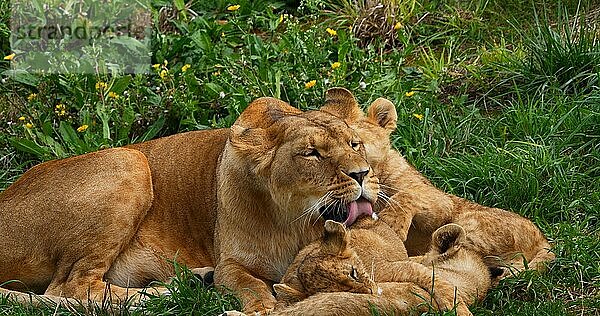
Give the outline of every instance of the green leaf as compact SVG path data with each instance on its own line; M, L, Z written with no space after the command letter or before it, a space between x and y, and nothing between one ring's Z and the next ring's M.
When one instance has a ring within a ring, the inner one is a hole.
M181 15L182 13L184 17L187 17L187 11L185 5L184 0L174 0L174 4L176 8L179 12Z
M42 147L33 141L32 140L15 138L10 138L9 141L13 147L20 151L35 155L39 158L43 159L47 157L50 152L46 148Z
M59 133L64 141L67 145L72 146L76 149L78 154L84 153L88 151L85 143L78 137L77 133L70 124L69 124L61 120L59 127Z
M135 120L135 114L134 110L130 107L126 107L123 112L122 114L121 127L118 129L117 134L117 140L125 142L128 140L130 130Z
M205 83L205 87L212 96L218 96L220 92L224 91L222 87L219 85L215 83L209 82L210 83Z
M118 94L122 94L127 88L129 84L132 79L132 77L128 75L126 75L115 80L114 84L112 85L111 90L112 91Z
M142 136L139 141L142 142L149 140L154 138L162 128L165 122L165 116L160 116L157 121L151 125L147 131Z
M18 82L28 86L37 87L40 82L40 77L34 75L24 70L14 69L16 70L7 70L3 72L3 74Z
M213 45L212 41L210 37L205 30L199 30L195 32L190 36L190 37L193 42L203 51L207 51L211 49L212 49Z

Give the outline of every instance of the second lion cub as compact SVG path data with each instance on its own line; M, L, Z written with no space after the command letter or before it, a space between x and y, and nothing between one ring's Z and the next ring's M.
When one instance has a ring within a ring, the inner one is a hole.
M454 224L446 225L435 231L431 249L422 259L423 264L406 260L406 254L401 243L395 244L394 233L384 222L363 218L353 225L352 229L347 231L342 224L331 221L326 221L324 237L302 250L289 268L281 283L274 286L278 301L273 315L370 315L373 308L383 311L391 311L395 314L407 314L432 310L449 310L455 307L458 315L472 315L466 306L484 295L492 284L490 272L478 255L462 247L465 241L464 228Z
M405 160L390 144L390 134L396 129L398 117L395 106L389 100L382 98L375 100L368 109L366 115L358 108L356 99L348 90L341 88L334 88L327 91L326 104L321 110L327 112L330 106L333 112L344 113L353 119L351 125L363 140L368 160L380 181L383 194L380 198L389 204L378 213L383 221L390 225L405 243L409 256L422 255L428 250L434 231L445 224L454 223L463 227L467 233L467 239L464 246L491 260L486 262L491 266L508 266L522 271L526 265L534 269L544 269L546 263L552 261L555 256L545 236L531 221L515 213L496 208L486 207L454 195L448 194L438 189Z

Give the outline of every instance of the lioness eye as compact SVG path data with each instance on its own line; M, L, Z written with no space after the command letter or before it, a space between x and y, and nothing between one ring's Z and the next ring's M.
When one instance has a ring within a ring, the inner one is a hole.
M353 149L353 150L358 151L360 149L360 145L361 143L357 141L352 141L350 144Z
M349 275L353 280L358 281L358 276L357 271L353 266L352 269Z
M321 158L321 156L319 152L314 148L308 148L304 153L303 151L302 156L309 158Z

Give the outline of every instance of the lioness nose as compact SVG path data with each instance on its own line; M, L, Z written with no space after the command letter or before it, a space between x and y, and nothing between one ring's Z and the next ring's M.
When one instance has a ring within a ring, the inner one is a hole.
M368 174L369 170L367 169L365 170L356 171L347 173L348 176L355 180L361 185L365 176Z

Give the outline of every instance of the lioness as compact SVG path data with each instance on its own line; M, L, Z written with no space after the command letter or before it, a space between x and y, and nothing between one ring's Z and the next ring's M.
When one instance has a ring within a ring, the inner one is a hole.
M357 134L341 119L344 113L314 111L302 112L277 99L261 98L251 103L231 128L184 133L122 148L104 150L71 158L43 163L32 168L0 195L0 285L9 280L21 281L5 283L6 288L80 299L100 300L108 283L114 297L122 299L154 280L166 281L173 273L169 259L174 259L192 268L216 266L215 281L238 292L248 312L268 310L276 304L271 289L272 284L279 281L298 251L323 233L323 219L336 219L349 225L361 214L370 214L379 191L378 182L366 160L364 148ZM329 108L335 109L336 97L334 93L328 99Z
M373 248L395 252L396 247L388 239L390 229L384 222L367 219L357 221L358 226L346 231L343 225L332 221L326 221L324 238L311 244L302 250L291 265L283 279L281 284L275 284L274 288L277 294L278 303L274 311L276 315L371 315L372 307L400 314L432 310L448 310L456 306L457 315L471 315L466 305L482 298L490 287L492 278L488 269L480 255L462 247L465 241L465 233L463 228L455 224L445 225L434 232L432 248L422 259L423 265L408 261L387 261L393 257L365 250ZM368 274L369 266L372 272Z
M445 193L434 186L405 160L391 145L389 136L396 129L397 113L393 104L388 100L381 98L375 100L367 110L367 115L357 109L357 103L353 95L347 90L341 90L336 93L342 96L331 113L344 113L345 118L350 117L351 125L358 133L364 142L368 160L380 181L382 192L380 201L387 202L387 207L375 208L382 220L389 224L405 242L409 256L421 255L429 249L433 232L444 224L455 223L466 229L467 241L464 246L488 258L488 264L495 266L508 266L520 270L524 269L524 262L534 269L542 269L546 263L553 260L555 256L550 250L551 246L538 228L529 220L515 213L496 208L486 207L456 196ZM346 110L340 110L340 105L345 105ZM327 105L322 110L329 111Z

